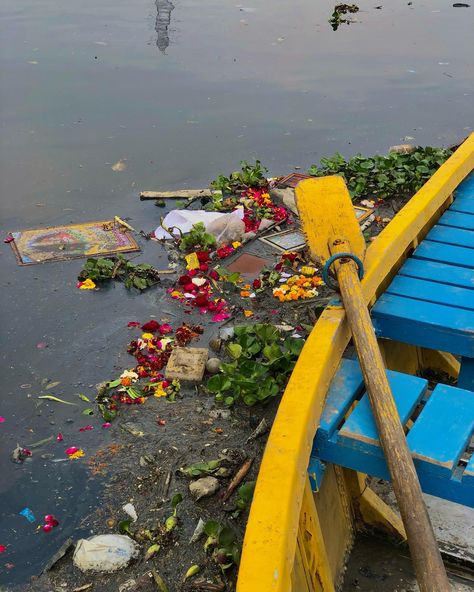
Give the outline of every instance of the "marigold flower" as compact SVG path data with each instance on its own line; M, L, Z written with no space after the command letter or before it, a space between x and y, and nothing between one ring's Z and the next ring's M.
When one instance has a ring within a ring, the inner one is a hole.
M78 459L84 456L85 454L84 450L73 446L74 447L67 448L66 453L70 460L73 460Z
M90 279L88 277L85 281L79 282L77 284L78 289L87 290L96 289L96 284Z

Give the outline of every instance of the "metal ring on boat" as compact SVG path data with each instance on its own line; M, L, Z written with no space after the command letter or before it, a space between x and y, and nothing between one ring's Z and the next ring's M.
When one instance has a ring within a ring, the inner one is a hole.
M339 287L337 282L329 275L329 270L331 266L336 260L344 258L348 258L353 260L357 264L358 270L358 275L360 280L362 280L364 273L363 263L358 257L351 253L347 252L343 252L332 255L326 262L324 266L322 271L323 279L326 285L335 290L338 290Z

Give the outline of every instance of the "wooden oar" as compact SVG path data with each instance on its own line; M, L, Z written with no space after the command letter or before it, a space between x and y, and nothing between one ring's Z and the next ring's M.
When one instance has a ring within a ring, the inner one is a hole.
M362 265L365 252L365 241L354 213L350 197L342 177L325 177L302 181L296 188L296 199L305 234L313 259L323 263L333 261L340 292L354 341L377 428L407 536L416 575L421 592L447 592L451 589L422 495L421 489L386 374L384 364L361 288L358 267Z

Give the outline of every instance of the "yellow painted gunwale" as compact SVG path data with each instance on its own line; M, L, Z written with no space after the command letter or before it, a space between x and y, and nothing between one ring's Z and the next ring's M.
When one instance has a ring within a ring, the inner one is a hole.
M343 307L327 306L308 338L283 395L263 456L245 535L236 592L291 592L291 573L295 554L299 520L312 442L320 417L328 387L350 338L350 334ZM452 193L462 180L474 169L474 132L392 220L367 250L364 264L365 270L362 288L366 303L371 305L396 272L410 249L416 246L434 224L452 199Z

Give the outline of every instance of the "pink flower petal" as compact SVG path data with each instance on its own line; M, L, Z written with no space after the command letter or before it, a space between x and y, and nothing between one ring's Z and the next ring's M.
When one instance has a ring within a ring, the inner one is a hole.
M230 318L231 315L225 312L221 312L216 314L212 317L212 322L220 322L229 318Z
M102 424L102 427L103 429L110 428L112 424L110 422L106 422Z
M0 417L0 423L4 423L6 421L5 417L1 416Z
M95 428L91 425L86 425L86 426L79 428L80 433L81 432L93 430Z
M130 321L132 322L128 322L127 327L131 328L134 327L140 327L141 325L141 323L134 321Z
M45 532L49 532L53 530L53 525L48 523L42 526L42 530Z
M70 447L65 451L68 456L73 454L76 453L79 449L77 447L73 446L71 447Z
M0 553L2 553L6 552L7 548L5 545L0 545Z
M56 437L56 441L58 442L62 442L63 441L63 437L62 433L58 433Z

